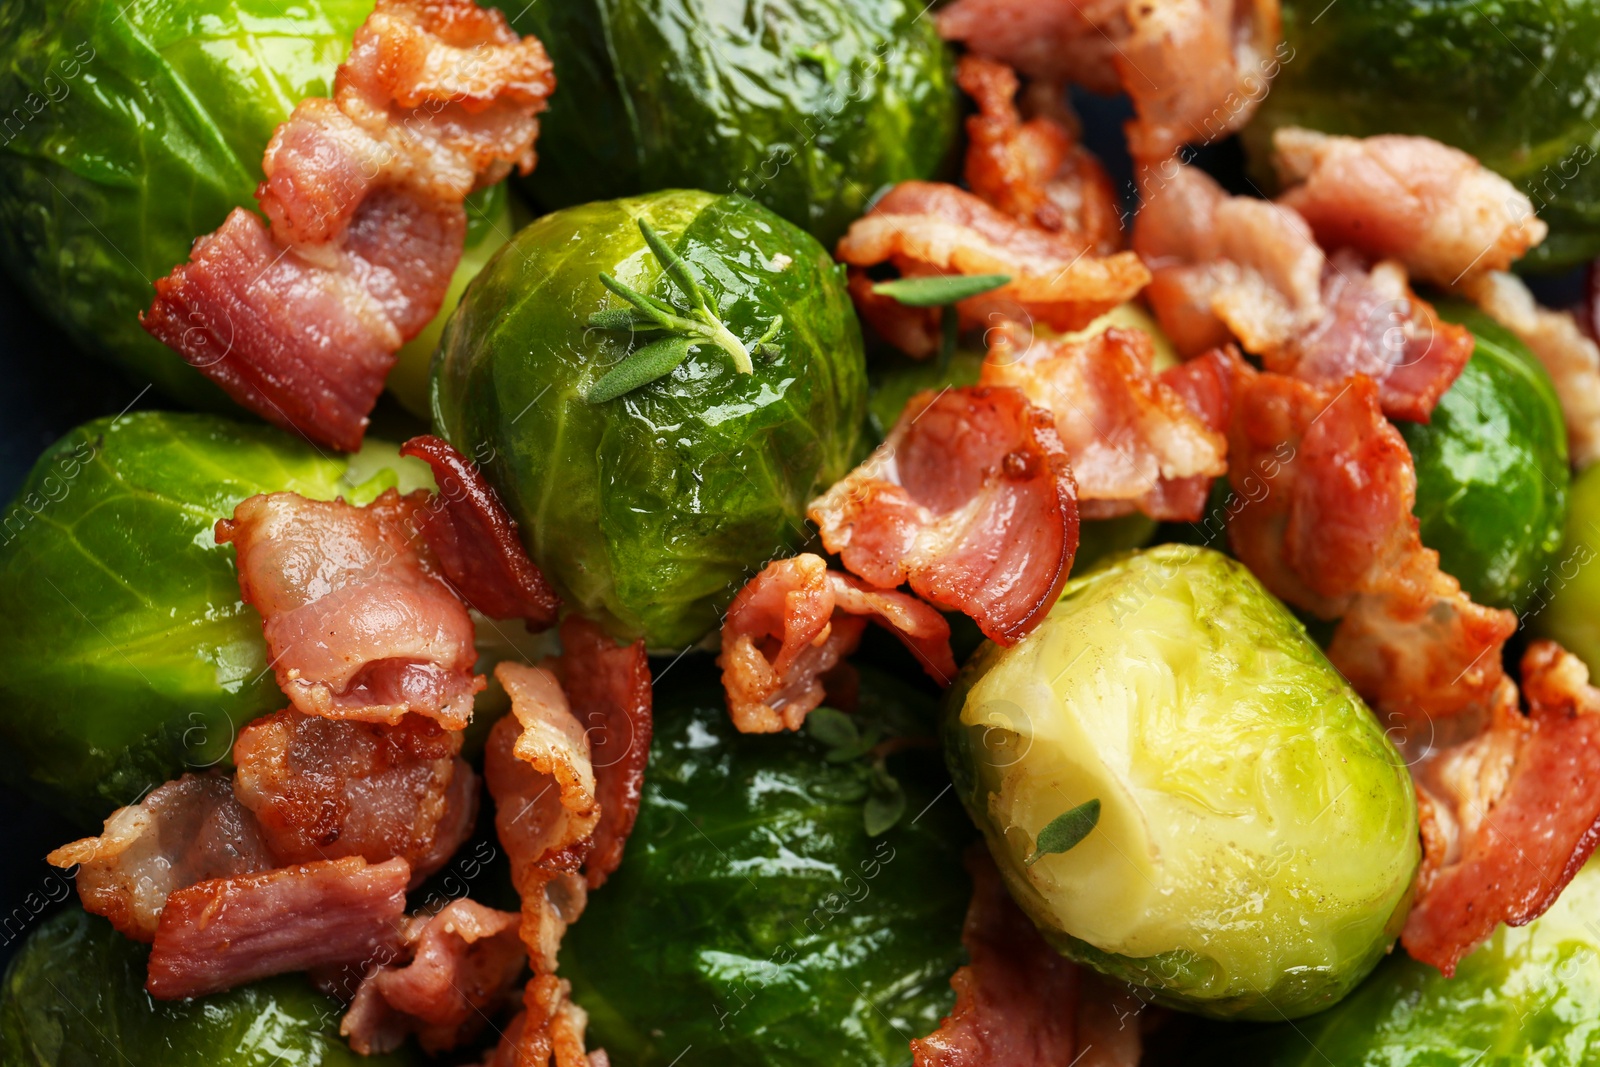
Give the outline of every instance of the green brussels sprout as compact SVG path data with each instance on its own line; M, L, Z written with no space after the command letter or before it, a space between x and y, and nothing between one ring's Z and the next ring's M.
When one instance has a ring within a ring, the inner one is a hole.
M959 857L971 834L930 752L893 758L908 800L895 826L874 839L864 831L862 777L853 761L841 761L812 734L740 736L730 725L714 670L692 659L664 678L656 693L655 734L638 819L621 866L565 935L559 972L573 983L574 998L589 1014L590 1040L630 1067L725 1065L778 1067L910 1065L908 1039L932 1032L953 1003L948 977L964 961L959 934L970 891ZM909 714L934 727L933 701L864 668L857 721Z
M212 416L144 412L92 421L69 433L42 455L0 523L0 767L8 780L47 793L73 815L89 822L188 768L214 765L227 759L238 726L286 704L270 670L259 616L241 602L230 547L215 545L212 528L244 498L260 492L287 490L326 500L342 494L360 503L404 473L410 489L416 464L374 444L352 459L330 459L281 431Z
M1470 327L1476 339L1475 351L1457 380L1441 399L1428 423L1403 422L1398 425L1414 457L1417 482L1416 513L1423 543L1439 552L1442 565L1478 603L1520 611L1531 601L1539 580L1554 562L1561 545L1570 479L1564 418L1553 385L1539 360L1513 335L1476 308L1457 301L1443 301L1437 306L1442 318Z
M1531 610L1531 628L1539 635L1557 640L1600 675L1600 610L1600 568L1593 565L1600 554L1600 464L1586 468L1573 481L1562 556L1541 578Z
M672 190L635 199L589 204L548 215L522 230L473 282L447 326L434 369L434 429L482 464L518 522L531 556L569 604L607 624L619 638L645 637L651 648L683 648L711 630L741 584L767 559L796 550L807 540L803 509L818 492L848 472L860 453L866 372L859 328L838 267L810 236L745 198ZM591 315L624 313L600 274L662 300L683 300L640 231L644 220L697 271L723 323L744 342L753 342L782 317L773 350L755 358L753 374L738 374L726 350L706 342L666 376L613 399L591 402L590 391L631 349L629 331L590 325Z
M143 990L148 949L118 934L108 922L74 907L47 920L29 937L8 967L0 994L0 1061L11 1067L293 1067L393 1067L426 1062L412 1049L368 1058L355 1053L338 1034L341 1003L314 990L302 975L286 975L200 999L170 1002L154 1001Z
M1165 545L1118 558L1071 582L1039 629L1009 649L987 644L967 665L947 698L946 752L960 797L983 832L1014 897L1059 951L1114 977L1145 987L1162 1004L1220 1017L1280 1019L1322 1010L1355 986L1381 958L1404 919L1419 852L1415 801L1407 769L1370 712L1291 616L1242 565L1215 551L1193 546ZM1099 820L1078 844L1064 832L1097 806Z
M1600 254L1600 168L1589 166L1600 149L1600 131L1591 120L1600 100L1600 83L1591 74L1600 61L1600 6L1563 0L1505 0L1486 7L1473 0L1323 0L1283 0L1284 45L1261 72L1275 77L1243 139L1262 176L1269 174L1270 134L1289 124L1356 137L1389 132L1424 135L1465 150L1521 188L1550 227L1550 237L1523 261L1533 268L1553 269L1583 262Z
M545 206L556 207L680 186L747 195L831 245L885 183L933 177L951 148L957 131L958 105L949 55L920 0L772 0L732 5L711 0L573 0L532 4L500 0L520 31L536 33L552 56L561 84L541 127L540 165L531 178L532 190Z
M1584 1067L1600 1061L1600 885L1600 862L1582 869L1548 912L1525 927L1498 926L1491 938L1460 963L1453 979L1398 953L1334 1009L1296 1024L1267 1027L1251 1033L1217 1035L1207 1063L1261 1067L1431 1067L1449 1064L1476 1067Z

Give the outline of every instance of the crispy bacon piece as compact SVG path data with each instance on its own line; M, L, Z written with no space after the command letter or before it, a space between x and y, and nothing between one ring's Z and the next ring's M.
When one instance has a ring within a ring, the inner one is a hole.
M531 979L524 990L524 1010L515 1017L486 1061L485 1067L609 1067L609 1059L603 1049L585 1054L586 1013L570 1000L570 984L552 975L539 975Z
M888 590L908 581L916 594L936 606L969 614L989 638L1008 646L1030 631L1057 600L1078 544L1078 496L1065 451L1049 412L1033 406L1014 388L975 386L919 393L909 401L886 441L862 464L808 506L828 551L838 554L846 568L872 585Z
M904 307L886 297L874 297L865 269L889 262L905 276L936 274L1005 274L1012 280L998 289L960 302L957 306L963 328L988 326L992 316L1035 321L1059 330L1075 330L1138 293L1150 278L1138 256L1128 251L1100 257L1063 235L1020 221L953 185L913 181L899 184L853 225L838 244L837 257L852 267L851 291L863 316L888 339L913 356L927 355L936 349L938 309Z
M262 614L266 639L279 685L300 712L324 717L396 724L409 712L430 717L449 729L460 729L470 720L473 695L487 683L471 671L476 659L473 624L465 606L445 584L416 532L416 514L427 507L427 494L419 492L403 497L391 488L363 509L340 502L311 501L292 493L259 494L239 504L232 519L217 523L216 541L235 544L242 597Z
M1568 435L1570 459L1579 469L1600 460L1600 350L1572 314L1539 307L1523 282L1514 275L1502 272L1487 272L1462 283L1463 290L1485 312L1516 335L1536 355L1550 375L1563 408Z
M595 794L601 813L592 833L592 846L585 864L585 877L590 890L601 886L622 860L624 847L638 813L653 727L651 677L643 639L621 647L600 627L574 614L563 621L560 632L563 652L559 665L563 686L576 717L586 728L595 780Z
M803 554L770 563L739 592L728 610L722 630L722 650L719 660L731 718L740 732L763 733L800 729L808 713L824 701L823 677L854 651L869 620L877 622L895 634L921 660L924 670L940 684L949 684L956 673L948 623L933 609L906 594L874 589L851 577L829 570L820 555Z
M155 938L162 910L172 892L206 880L258 872L273 866L273 860L251 814L237 802L228 779L216 774L188 775L158 787L139 803L118 809L106 820L101 836L81 839L50 852L48 862L60 868L77 867L76 884L85 910L107 917L122 935L147 943Z
M1524 925L1545 912L1592 853L1600 836L1600 692L1589 685L1587 667L1552 641L1534 641L1522 660L1522 680L1531 715L1518 714L1514 687L1505 683L1493 707L1485 730L1463 743L1435 748L1415 770L1425 821L1425 875L1401 938L1408 953L1452 976L1459 960L1490 935L1497 924Z
M1115 189L1097 159L1077 142L1076 128L1041 113L1024 122L1014 102L1020 85L1010 66L969 54L960 59L957 77L962 90L976 102L979 113L966 120L969 145L965 162L965 182L976 195L1017 220L1060 235L1097 255L1111 255L1122 247L1120 207Z
M141 320L148 331L218 383L235 400L275 424L346 451L357 449L395 352L436 315L463 248L466 194L503 178L513 165L532 170L538 119L555 84L549 60L536 38L518 38L499 11L464 0L383 0L356 33L348 60L337 70L333 99L304 99L268 143L257 197L271 230L250 212L237 208L217 232L198 239L189 262L156 282L157 298Z
M477 811L477 778L460 755L462 735L419 716L406 716L395 726L331 720L287 710L252 722L238 735L233 754L237 769L234 788L240 801L252 814L279 865L358 856L376 864L398 856L410 864L414 886L445 864L471 833Z
M355 1050L365 1056L397 1049L408 1034L415 1033L426 1052L435 1053L453 1048L476 1035L491 1015L507 1002L527 960L517 934L518 916L458 898L435 913L414 915L405 924L397 958L370 971L362 980L339 1028Z
M1381 412L1376 384L1359 374L1334 392L1283 376L1241 369L1235 378L1229 475L1243 503L1230 521L1229 535L1236 554L1278 597L1325 618L1343 617L1329 650L1330 659L1378 710L1412 716L1449 715L1484 702L1503 679L1499 650L1516 628L1515 615L1474 605L1454 579L1439 570L1437 553L1422 546L1414 516L1415 472L1403 438Z
M1421 136L1381 135L1362 139L1330 135L1295 127L1283 127L1274 132L1275 165L1287 189L1280 199L1307 219L1322 245L1331 248L1350 247L1375 258L1397 258L1416 278L1442 285L1455 285L1468 276L1505 268L1544 238L1549 228L1535 216L1530 200L1505 179L1486 168L1467 153Z
M1080 341L1035 339L1013 326L994 330L980 380L983 384L1019 388L1035 405L1050 411L1071 463L1082 517L1110 517L1138 510L1158 519L1197 521L1202 515L1211 480L1227 471L1227 396L1231 356L1220 350L1159 374L1154 369L1154 345L1144 331L1112 328ZM1193 394L1197 407L1191 407L1184 394Z
M218 992L265 977L327 965L359 963L395 949L403 916L409 865L400 858L372 866L357 856L203 881L171 893L162 912L149 959L146 989L156 999L180 999Z
M401 455L419 457L430 465L439 492L428 508L416 514L417 525L444 574L465 601L480 612L496 619L524 618L530 630L544 629L555 622L560 600L527 555L515 523L478 467L440 437L424 435L409 439L400 449Z
M547 669L502 661L494 672L512 700L512 712L492 728L485 753L485 778L496 805L496 832L511 861L513 879L522 900L521 935L537 974L554 973L558 946L567 926L579 916L587 900L586 882L578 872L592 845L591 835L601 817L589 741L582 724L573 714L556 676Z

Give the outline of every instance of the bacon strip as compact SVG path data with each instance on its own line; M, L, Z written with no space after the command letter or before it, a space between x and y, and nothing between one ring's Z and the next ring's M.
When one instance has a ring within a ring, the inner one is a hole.
M851 577L829 570L820 555L803 554L770 563L738 593L728 611L722 630L722 652L718 659L732 721L742 733L766 733L799 729L809 713L825 698L822 677L856 649L869 619L893 632L919 659L928 675L946 686L956 675L948 623L935 610L905 594L873 589Z
M147 991L157 999L181 999L214 993L269 976L327 965L358 963L395 948L402 919L410 867L402 858L371 866L357 856L210 880L172 892L161 915L148 963Z
M496 619L523 618L531 631L553 625L561 602L527 554L515 523L478 467L445 441L429 434L409 439L400 449L401 455L418 457L430 464L439 493L428 509L417 513L417 525L444 574L465 601L480 612Z
M1017 389L977 386L919 393L909 401L885 442L862 464L808 506L828 551L838 554L846 568L872 585L888 590L908 581L916 594L935 606L967 613L991 639L1008 646L1029 632L1057 600L1078 544L1078 493L1050 412L1034 407Z
M464 198L474 189L501 180L513 165L531 171L540 113L555 85L551 65L539 41L515 35L501 12L464 0L382 0L355 35L350 55L336 73L333 99L307 98L278 129L266 149L257 197L271 229L241 207L216 232L199 239L188 262L156 282L157 299L140 319L148 331L218 383L235 400L278 426L350 452L358 447L396 350L435 317L461 253L465 234Z
M1467 277L1504 269L1547 236L1548 226L1536 217L1531 201L1504 178L1487 169L1467 153L1421 136L1381 135L1362 139L1330 135L1295 127L1283 127L1273 133L1274 162L1286 189L1280 200L1307 219L1322 245L1331 248L1350 247L1375 258L1397 258L1416 278L1442 285L1455 285Z
M390 489L365 508L306 499L290 492L254 496L237 505L233 519L217 523L216 541L235 545L242 598L262 613L266 638L279 685L299 711L310 715L395 724L410 712L433 718L448 729L460 729L470 720L473 695L487 683L472 671L476 659L473 624L467 610L437 573L437 566L416 533L417 513L428 506L425 492L404 496Z
M1007 285L957 303L962 328L987 326L992 316L1035 321L1059 330L1076 330L1137 294L1149 280L1149 273L1133 252L1095 256L1067 237L1015 219L975 196L952 185L914 181L898 184L849 229L839 243L836 256L851 267L851 292L862 315L887 338L913 356L927 355L936 349L938 309L908 307L873 293L865 269L889 262L905 276L936 274L1005 274L1012 279Z
M1232 357L1221 350L1159 374L1154 370L1154 347L1144 331L1111 328L1081 342L1030 338L1015 326L995 330L981 373L981 384L1019 388L1035 406L1051 411L1077 483L1080 512L1084 518L1106 518L1139 510L1160 520L1195 521L1202 517L1211 479L1226 472L1228 396ZM1195 396L1195 408L1186 401L1185 393Z
M524 994L524 1010L515 1017L486 1062L485 1067L603 1067L609 1067L609 1059L603 1049L585 1054L585 1032L588 1014L570 1000L570 984L552 975L537 975L527 984Z
M1416 770L1426 824L1424 878L1401 938L1408 953L1451 976L1459 960L1490 935L1497 924L1524 925L1545 912L1589 857L1600 839L1600 691L1590 686L1587 667L1552 641L1533 641L1522 661L1522 681L1531 714L1526 720L1517 712L1514 686L1506 683L1486 730L1465 743L1436 749Z

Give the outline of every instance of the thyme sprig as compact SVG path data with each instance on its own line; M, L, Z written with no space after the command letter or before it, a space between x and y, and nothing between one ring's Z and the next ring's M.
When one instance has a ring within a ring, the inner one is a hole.
M614 399L670 373L686 359L690 349L709 344L722 348L731 358L737 372L747 374L754 373L752 355L765 358L776 353L775 339L783 327L783 316L775 316L762 335L748 348L718 316L694 268L659 236L645 219L637 219L642 236L687 307L640 293L604 271L598 275L604 287L628 303L627 307L601 310L589 315L589 326L607 330L629 330L636 333L663 332L669 335L638 348L599 379L584 394L591 404Z

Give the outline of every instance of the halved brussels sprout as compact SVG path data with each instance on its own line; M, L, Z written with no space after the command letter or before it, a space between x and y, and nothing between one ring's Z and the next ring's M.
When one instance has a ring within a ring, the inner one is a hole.
M1113 560L1071 583L1038 630L1008 650L988 644L970 661L947 699L946 752L960 797L983 832L1014 897L1062 953L1146 989L1161 1003L1219 1017L1276 1018L1304 1015L1335 1003L1377 964L1403 921L1419 853L1415 802L1407 769L1370 712L1288 613L1243 566L1217 552L1192 546L1166 545ZM1060 818L1097 800L1099 821L1082 842L1060 852Z
M682 186L746 195L832 245L880 187L892 182L933 177L954 143L959 111L949 54L921 0L773 0L734 4L710 0L564 0L524 4L518 0L498 0L520 31L536 33L552 57L561 86L542 122L539 165L529 182L537 198L549 208Z
M1563 548L1559 559L1540 576L1529 610L1532 628L1537 634L1555 639L1585 662L1593 672L1600 673L1600 556L1600 464L1586 468L1573 481Z
M644 636L653 648L681 648L707 633L745 580L768 559L798 549L808 538L803 512L810 499L849 470L860 452L866 374L860 332L840 271L826 251L804 232L742 197L675 190L639 198L590 204L545 216L521 231L475 280L448 324L434 370L435 430L482 463L518 522L531 556L570 605L607 623L620 638ZM623 314L624 302L601 282L602 271L650 298L683 300L640 231L641 219L698 272L723 322L744 344L755 342L782 319L772 350L754 357L753 373L738 373L728 351L705 342L666 376L607 401L585 399L609 369L659 336L591 325L594 313Z
M943 775L932 753L908 753L890 761L908 796L898 824L876 838L865 833L863 807L867 793L860 767L839 757L810 735L740 735L731 727L714 670L701 658L677 666L656 689L654 737L640 811L620 870L596 893L562 944L560 973L572 981L575 1001L588 1012L590 1041L629 1067L884 1067L911 1064L908 1039L931 1033L954 1002L948 977L964 961L959 937L970 888L959 858L972 833L953 798L941 795ZM930 700L870 670L862 670L860 717L915 716L933 730L936 710Z
M338 1034L342 1004L314 990L303 975L286 975L192 1001L154 1001L144 991L146 948L120 935L104 920L75 907L44 922L26 941L8 967L0 994L0 1061L10 1067L322 1067L394 1067L427 1062L414 1048L368 1058L354 1052Z
M1477 340L1473 355L1426 423L1397 423L1415 459L1417 486L1416 513L1423 543L1439 552L1443 569L1458 579L1475 602L1520 611L1530 602L1560 549L1570 480L1564 417L1550 378L1536 357L1513 335L1473 306L1449 299L1437 304L1441 317L1469 327Z

